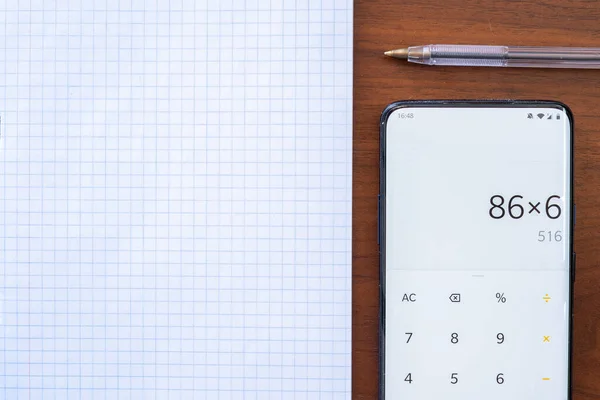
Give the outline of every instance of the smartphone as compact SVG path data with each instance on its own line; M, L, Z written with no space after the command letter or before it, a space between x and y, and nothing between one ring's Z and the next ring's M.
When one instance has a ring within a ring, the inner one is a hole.
M386 108L381 119L379 227L381 283L380 354L380 399L409 400L437 399L450 400L561 400L570 399L572 302L572 291L575 274L575 256L573 252L573 229L575 218L573 199L573 116L563 103L543 101L410 101L393 103Z

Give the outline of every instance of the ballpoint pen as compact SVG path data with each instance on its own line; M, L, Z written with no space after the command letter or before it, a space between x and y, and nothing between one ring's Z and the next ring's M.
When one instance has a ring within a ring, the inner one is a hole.
M432 45L414 46L384 52L384 55L420 64L446 66L472 66L505 67L560 68L593 69L600 69L600 48L564 47L507 46L465 45L459 45L432 44Z

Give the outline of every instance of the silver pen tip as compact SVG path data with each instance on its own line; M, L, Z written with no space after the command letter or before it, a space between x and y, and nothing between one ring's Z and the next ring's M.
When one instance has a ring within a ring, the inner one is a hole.
M408 56L408 48L404 48L400 49L392 50L384 52L384 55L387 56L394 58L407 60Z

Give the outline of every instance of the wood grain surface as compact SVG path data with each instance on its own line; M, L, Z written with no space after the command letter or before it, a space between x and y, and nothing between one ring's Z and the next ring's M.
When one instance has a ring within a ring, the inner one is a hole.
M600 399L600 333L598 327L600 305L600 70L560 70L435 67L411 65L384 57L382 51L408 45L439 43L515 45L600 46L600 1L576 1L544 0L540 1L414 0L356 0L355 5L354 56L353 257L353 358L352 386L354 399L376 399L378 391L378 336L379 288L378 246L376 240L379 170L378 157L379 147L378 124L381 111L389 102L408 99L537 99L558 100L567 104L575 115L575 202L577 206L577 224L575 228L575 250L577 254L577 273L574 298L573 398L577 400Z

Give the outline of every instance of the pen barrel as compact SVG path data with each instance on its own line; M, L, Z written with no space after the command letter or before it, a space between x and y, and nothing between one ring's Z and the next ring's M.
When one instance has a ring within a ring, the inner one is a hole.
M411 52L409 47L409 61L418 62L431 65L450 66L480 66L501 67L506 66L506 58L508 51L508 47L504 46L463 45L434 45L422 46L422 61L410 60Z
M600 69L600 48L586 48L576 47L572 48L566 47L539 47L517 46L508 46L507 62L506 66L513 67L531 67L554 68Z
M408 61L421 64L445 66L477 66L500 67L526 67L551 68L600 69L600 48L562 47L499 46L471 45L456 45L433 44L424 46L408 47Z

